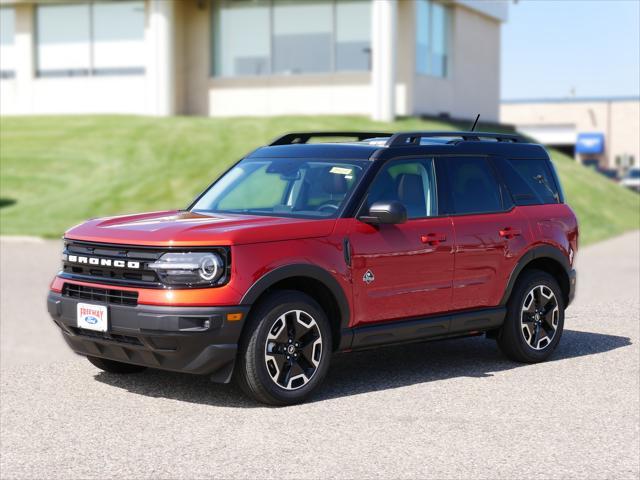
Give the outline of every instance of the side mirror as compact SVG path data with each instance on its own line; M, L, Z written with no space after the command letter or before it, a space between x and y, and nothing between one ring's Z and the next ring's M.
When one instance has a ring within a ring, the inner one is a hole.
M405 206L399 201L381 201L373 203L369 209L368 215L359 217L359 220L371 224L401 224L406 222L407 218L407 211Z

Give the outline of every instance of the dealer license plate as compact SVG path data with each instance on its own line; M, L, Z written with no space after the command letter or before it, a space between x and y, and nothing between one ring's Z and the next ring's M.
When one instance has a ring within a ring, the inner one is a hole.
M79 303L77 305L77 324L78 328L103 332L106 332L108 328L108 321L107 306Z

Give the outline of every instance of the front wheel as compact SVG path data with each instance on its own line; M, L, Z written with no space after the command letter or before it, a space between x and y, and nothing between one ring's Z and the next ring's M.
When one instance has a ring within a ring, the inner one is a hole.
M526 363L534 363L546 360L556 348L563 332L565 307L562 292L555 278L544 271L532 270L524 273L517 282L507 305L507 313L504 324L498 334L497 341L502 352L509 358L516 361Z
M323 309L308 295L295 291L280 291L271 295L260 303L250 317L246 332L242 340L235 374L237 382L244 391L260 402L279 406L300 403L321 383L328 369L331 353L332 340L330 326Z

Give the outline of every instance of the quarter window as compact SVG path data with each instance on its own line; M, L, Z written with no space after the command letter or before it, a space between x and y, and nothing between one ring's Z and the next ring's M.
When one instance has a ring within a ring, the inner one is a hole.
M37 75L43 77L55 77L101 75L122 75L141 74L145 73L144 38L145 13L143 0L134 1L83 3L56 5L38 5L36 12Z
M213 15L213 75L223 77L268 75L272 74L285 75L347 71L370 71L371 13L371 0L308 0L303 2L294 0L221 0L214 2Z
M449 196L453 203L453 209L456 214L473 214L498 212L503 210L499 185L493 173L492 167L487 158L479 157L452 157L443 159L447 170Z
M500 173L509 189L516 205L535 205L555 203L559 203L559 195L552 175L546 160L542 159L518 159L508 160L502 159L497 162Z
M434 164L432 158L422 160L396 161L389 163L383 167L374 180L367 195L367 211L375 201L399 201L405 205L409 219L429 217L437 215Z

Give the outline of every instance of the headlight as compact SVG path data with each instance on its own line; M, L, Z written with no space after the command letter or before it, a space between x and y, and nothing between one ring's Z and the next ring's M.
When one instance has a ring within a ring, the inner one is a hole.
M174 252L164 254L155 262L148 265L149 268L155 270L162 282L167 285L198 286L215 285L224 280L225 270L224 260L217 253L203 252L188 252L184 253Z

